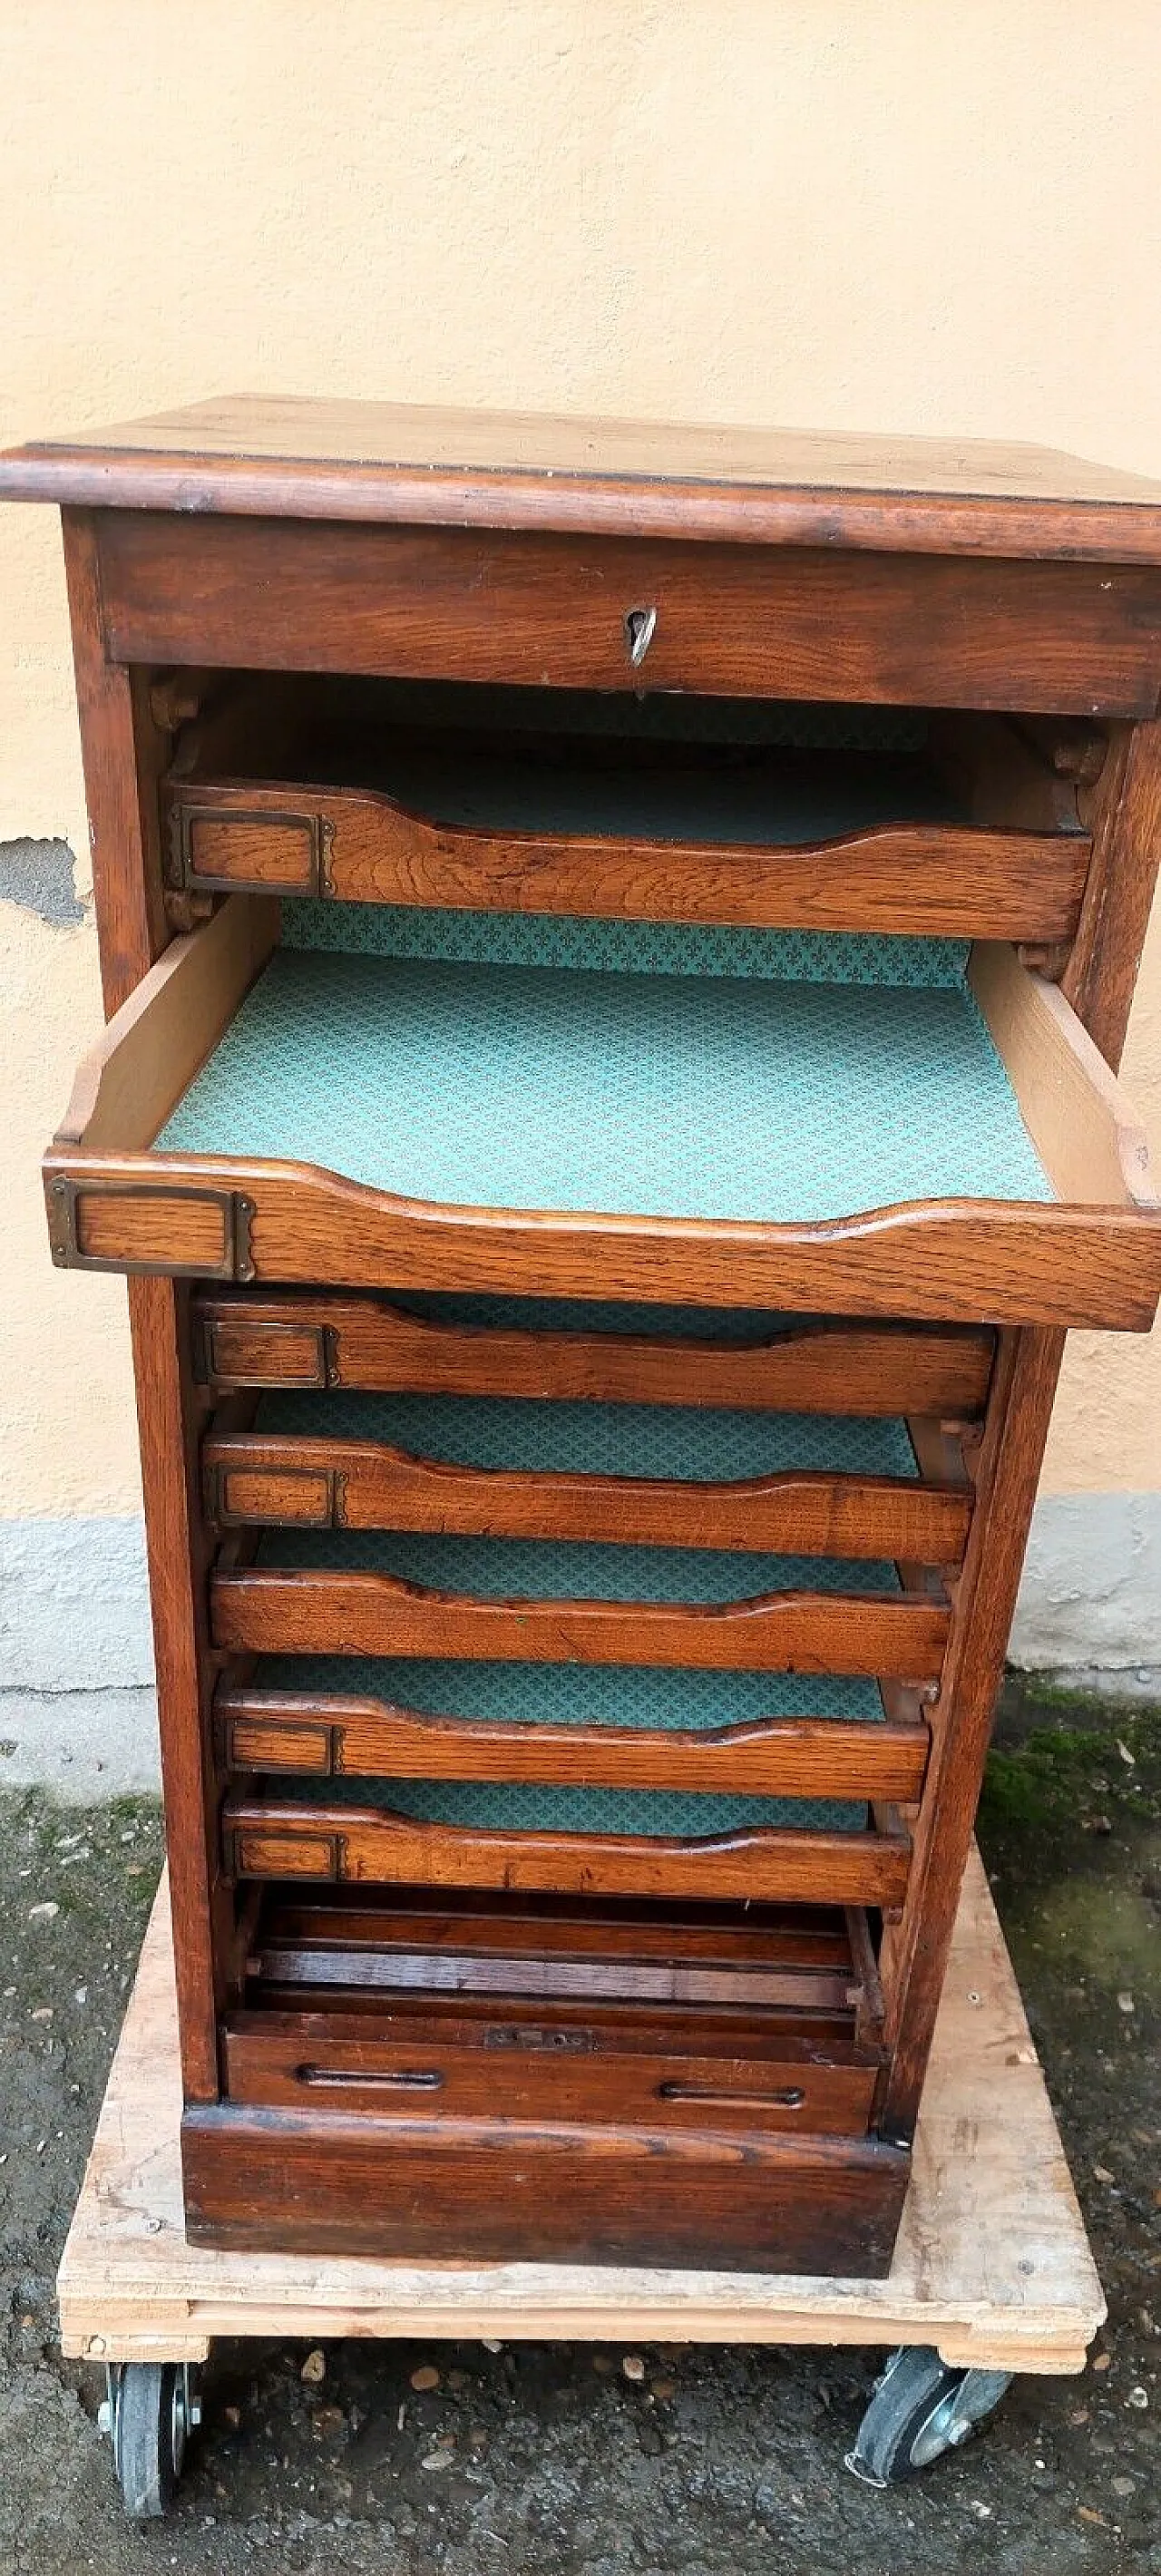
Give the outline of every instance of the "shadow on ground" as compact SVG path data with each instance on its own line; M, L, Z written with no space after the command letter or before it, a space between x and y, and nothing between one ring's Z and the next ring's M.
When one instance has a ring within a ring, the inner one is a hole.
M1161 1714L1023 1690L1008 1695L981 1820L981 1839L1110 2301L1110 2319L1085 2379L1018 2381L984 2439L906 2486L880 2495L856 2484L841 2467L869 2392L876 2356L745 2349L334 2345L321 2380L301 2377L307 2347L222 2345L207 2372L205 2422L170 2522L129 2528L95 2419L98 2374L60 2362L55 2341L53 2279L161 1859L160 1823L149 1801L85 1811L29 1795L0 1799L0 1873L4 1902L0 2028L0 2253L7 2298L0 2361L0 2571L10 2576L76 2576L76 2570L312 2571L312 2576L499 2576L770 2576L834 2576L838 2568L894 2576L999 2566L1023 2576L1095 2576L1130 2567L1161 2576L1161 2528L1156 2517L1161 2301L1161 2078L1155 2049L1161 1996Z

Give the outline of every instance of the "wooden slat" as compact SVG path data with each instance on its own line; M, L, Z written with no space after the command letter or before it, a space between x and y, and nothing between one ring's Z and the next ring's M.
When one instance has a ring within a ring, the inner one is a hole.
M657 1836L599 1835L450 1827L379 1811L240 1795L227 1797L221 1815L226 1862L239 1877L383 1882L684 1898L777 1900L898 1905L906 1892L910 1848L907 1836L758 1828L692 1841Z
M375 790L196 780L176 782L171 799L171 830L187 855L186 881L192 891L202 885L326 892L339 900L555 915L1007 939L1065 939L1076 928L1090 848L1084 834L975 823L886 823L808 842L748 846L624 835L503 829L436 821Z
M256 1687L219 1686L215 1704L224 1766L237 1771L289 1770L326 1775L581 1782L596 1785L716 1790L777 1796L914 1798L921 1788L930 1740L925 1724L894 1721L860 1724L827 1719L778 1719L705 1731L511 1724L417 1712L368 1698L276 1693Z
M683 1338L553 1329L484 1328L429 1320L374 1296L353 1298L314 1292L282 1298L268 1292L253 1296L202 1296L195 1301L207 1379L218 1386L338 1386L366 1392L435 1392L686 1405L888 1416L912 1412L960 1419L983 1412L995 1339L988 1327L931 1328L801 1321L741 1347Z
M80 1066L70 1103L56 1139L62 1145L83 1141L87 1148L148 1146L210 1052L269 957L277 936L278 910L274 901L248 898L223 905L210 923L172 942L119 1009Z
M427 1459L388 1444L356 1440L310 1439L259 1432L207 1437L203 1449L209 1511L221 1527L242 1523L539 1537L769 1551L936 1564L961 1557L970 1520L970 1496L954 1487L898 1477L795 1471L729 1481L701 1482L548 1471L508 1471Z
M721 1605L477 1599L427 1590L381 1574L249 1566L216 1573L211 1585L211 1620L215 1644L238 1651L445 1656L473 1659L675 1666L699 1669L764 1669L896 1676L919 1681L940 1671L949 1625L947 1607L925 1597L785 1593Z
M1061 1201L1122 1205L1126 1200L1152 1212L1158 1208L1146 1138L1129 1099L1060 990L1040 975L1029 973L1006 944L983 943L972 950L968 978L1003 1061L1036 1149Z

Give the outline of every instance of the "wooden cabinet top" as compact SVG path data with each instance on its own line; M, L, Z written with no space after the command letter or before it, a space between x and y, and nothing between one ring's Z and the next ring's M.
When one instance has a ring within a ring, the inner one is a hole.
M217 399L70 439L36 441L0 457L0 499L40 499L81 507L668 536L840 548L1161 563L1161 484L1036 446L803 432L723 425L672 425L361 402L239 396Z

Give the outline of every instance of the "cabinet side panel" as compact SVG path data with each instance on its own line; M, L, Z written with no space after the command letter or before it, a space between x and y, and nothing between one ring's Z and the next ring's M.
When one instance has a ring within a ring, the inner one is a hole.
M154 1634L183 2076L186 2099L212 2102L218 2095L213 1920L215 1906L209 1730L200 1677L200 1617L193 1551L196 1537L188 1469L187 1414L191 1400L178 1291L170 1280L143 1278L130 1281L129 1292ZM144 689L106 654L96 524L87 513L64 512L65 553L105 1008L110 1016L138 984L166 942L157 841L156 782L164 750L144 711Z

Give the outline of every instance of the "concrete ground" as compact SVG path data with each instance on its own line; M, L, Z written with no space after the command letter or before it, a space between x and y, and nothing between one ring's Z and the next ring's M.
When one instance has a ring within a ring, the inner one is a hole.
M1027 2576L1094 2576L1128 2567L1161 2576L1156 2487L1161 2376L1161 2078L1156 2051L1161 1986L1161 1712L1013 1694L994 1761L980 1833L1110 2301L1110 2318L1084 2380L1017 2382L984 2439L903 2487L879 2494L854 2483L841 2466L868 2395L877 2356L740 2349L336 2345L303 2376L308 2347L223 2345L206 2373L205 2415L174 2516L165 2524L129 2527L95 2418L99 2375L58 2357L52 2283L161 1858L160 1824L152 1798L69 1805L32 1788L0 1796L0 1880L3 1890L0 2020L0 2569L4 2576L75 2576L75 2572L310 2570L312 2575L519 2576L828 2576L852 2566L863 2576L934 2576L993 2565Z

